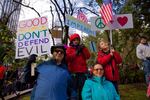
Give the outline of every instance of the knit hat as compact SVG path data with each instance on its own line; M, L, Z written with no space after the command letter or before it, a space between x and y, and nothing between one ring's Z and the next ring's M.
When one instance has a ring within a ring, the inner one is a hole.
M51 47L51 54L53 54L54 50L57 48L63 49L65 53L65 51L66 49L64 45L59 43Z
M74 39L78 38L80 41L80 36L76 33L75 33L71 35L70 37L70 41L71 43Z
M36 62L36 59L37 55L35 54L33 54L29 56L29 62L34 63L32 62Z

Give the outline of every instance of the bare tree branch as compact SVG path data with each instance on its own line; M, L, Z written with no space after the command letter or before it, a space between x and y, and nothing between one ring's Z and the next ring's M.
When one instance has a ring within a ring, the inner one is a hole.
M52 30L54 26L54 16L52 6L50 6L50 10L52 17Z
M10 13L5 13L3 8L2 7L2 12L0 22L1 22L7 25L7 23L8 23L11 16L15 11L19 10L19 5L18 3Z
M60 14L56 5L52 0L50 0L53 4L55 7L56 11L58 15L58 18L60 22L62 29L62 33L63 31L63 23L61 19Z
M56 5L56 8L57 6L59 10L62 15L64 20L65 20L65 14L60 7L60 6L57 1L58 0L54 0L54 1ZM52 1L53 0L51 0L51 1ZM64 3L64 0L63 1Z
M29 8L37 13L38 16L41 17L39 13L35 8L31 7L28 5L22 4L22 3L15 0L12 1L15 2L25 7Z
M71 12L70 15L73 15L73 10L74 12L72 4L70 0L68 0L68 1L70 8Z
M85 7L80 7L80 11L81 9L85 9L98 16L99 16L97 13Z
M67 9L66 2L67 1L63 0L64 2L63 1L64 5L64 13L67 14L68 14Z

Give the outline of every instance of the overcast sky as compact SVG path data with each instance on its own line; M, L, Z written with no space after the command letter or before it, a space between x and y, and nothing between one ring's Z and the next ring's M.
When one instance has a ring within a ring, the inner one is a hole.
M30 6L35 8L41 15L42 16L48 15L47 16L49 15L48 12L47 13L45 12L50 10L48 9L50 9L49 6L48 1L50 0L26 0L25 1L27 5L29 2L30 1L30 5ZM21 10L20 19L18 20L24 20L33 18L38 17L40 17L36 14L38 13L36 13L32 10L30 8L24 7L22 5Z
M48 0L28 0L24 0L26 5L27 4L28 4L30 5L28 6L30 6L35 8L41 15L42 16L47 16L49 20L50 23L51 16L50 9L49 5L50 7L50 1ZM39 17L34 11L29 8L25 7L22 6L21 8L21 12L19 20L22 21L20 20L25 20L34 18ZM85 0L78 0L80 1L76 3L78 3L77 6L77 7L81 7L85 5L84 4L83 1ZM90 17L91 15L92 14L88 15L90 14L86 15L86 16ZM77 30L74 31L79 33L81 33ZM74 1L78 1L76 0L70 0L73 2ZM30 4L29 4L29 1L30 1Z

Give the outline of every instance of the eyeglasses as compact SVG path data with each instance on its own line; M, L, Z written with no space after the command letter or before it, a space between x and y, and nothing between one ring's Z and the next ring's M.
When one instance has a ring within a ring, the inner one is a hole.
M72 41L79 41L81 39L78 38L76 38Z
M62 50L54 50L54 52L62 54L64 54L64 51Z
M93 69L96 71L101 70L99 71L104 71L104 69L102 68Z

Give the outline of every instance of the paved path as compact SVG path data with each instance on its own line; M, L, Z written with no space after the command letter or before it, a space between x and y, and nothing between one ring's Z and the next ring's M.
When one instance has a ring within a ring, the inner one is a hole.
M17 95L21 95L25 94L29 92L31 92L32 89L26 89L28 90L21 91L17 91L16 94L12 94L4 97L5 99L6 100L12 99L13 98L17 96ZM1 97L0 100L2 100Z

